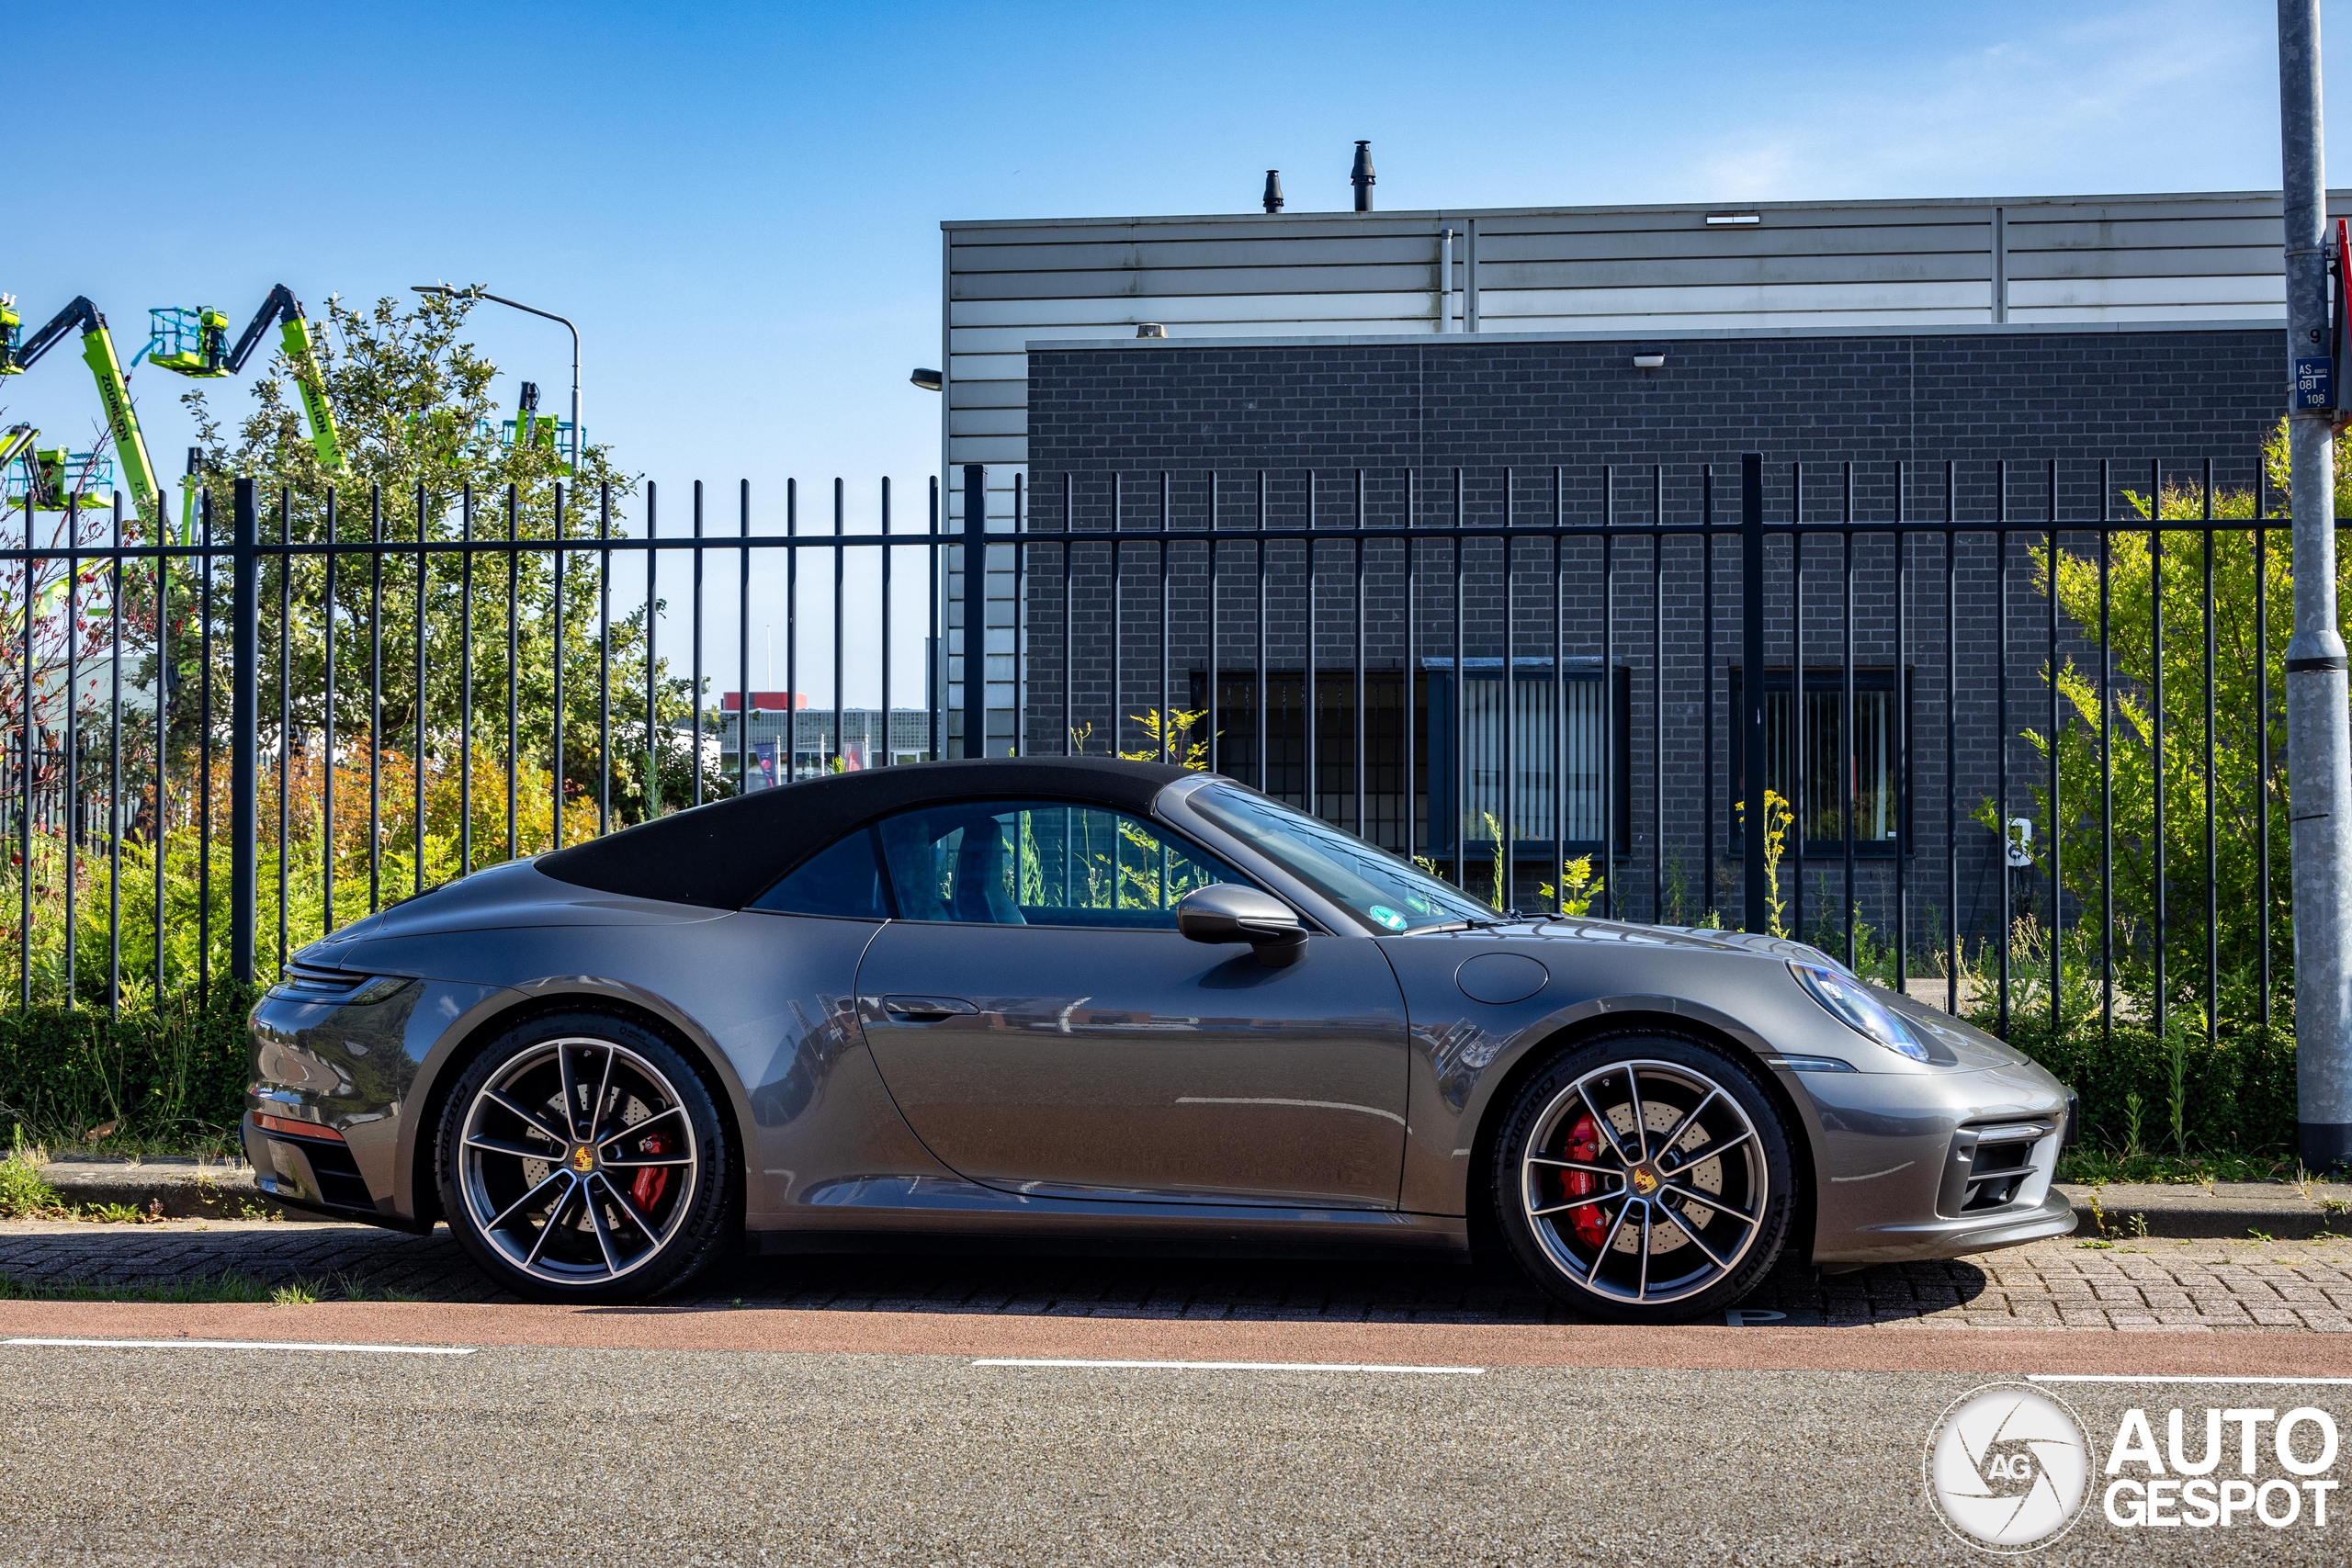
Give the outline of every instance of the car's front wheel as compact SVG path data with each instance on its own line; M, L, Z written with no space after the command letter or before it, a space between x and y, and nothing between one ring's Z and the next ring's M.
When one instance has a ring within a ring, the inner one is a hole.
M1672 1035L1628 1033L1593 1040L1561 1055L1518 1086L1504 1111L1491 1172L1496 1215L1515 1258L1537 1285L1587 1317L1630 1323L1679 1323L1732 1305L1750 1292L1778 1259L1791 1229L1796 1194L1788 1139L1781 1116L1754 1074L1712 1045Z
M465 1069L447 1101L439 1130L438 1173L443 1211L460 1242L483 1269L517 1294L543 1302L637 1302L681 1283L717 1257L731 1232L730 1140L702 1078L668 1041L624 1018L588 1014L543 1018L516 1027L492 1043Z

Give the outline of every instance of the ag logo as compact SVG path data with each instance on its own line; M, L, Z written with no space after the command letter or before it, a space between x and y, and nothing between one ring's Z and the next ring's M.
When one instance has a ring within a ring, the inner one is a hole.
M2067 1407L2037 1389L2017 1384L1995 1384L1971 1392L1946 1408L1928 1438L1924 1463L1928 1497L1947 1527L1971 1545L2006 1554L2029 1551L2052 1542L2072 1525L2084 1502L2088 1476L2088 1445L2080 1424Z
M592 1149L586 1145L575 1146L571 1162L573 1169L577 1172L584 1174L593 1170L595 1163Z
M1645 1196L1655 1191L1660 1183L1657 1177L1647 1166L1636 1166L1633 1170L1631 1176L1632 1186L1638 1194Z

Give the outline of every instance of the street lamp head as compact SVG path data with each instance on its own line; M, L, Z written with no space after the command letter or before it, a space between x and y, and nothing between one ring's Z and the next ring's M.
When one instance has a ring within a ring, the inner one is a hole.
M912 370L910 379L911 384L920 389L935 392L943 389L943 375L939 369L919 367Z
M454 299L473 297L479 292L475 288L459 288L443 284L412 286L413 291L424 294Z

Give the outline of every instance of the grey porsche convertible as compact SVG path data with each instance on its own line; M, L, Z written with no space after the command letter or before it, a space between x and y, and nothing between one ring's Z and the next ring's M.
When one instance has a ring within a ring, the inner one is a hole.
M2071 1122L2067 1090L2004 1043L1856 976L1811 946L1752 934L1503 914L1393 854L1219 775L1076 758L944 762L832 775L683 811L585 844L484 871L379 912L304 949L251 1014L252 1083L243 1137L263 1189L287 1204L415 1230L445 1221L485 1272L519 1295L555 1302L633 1302L678 1286L733 1247L770 1252L949 1246L1182 1253L1505 1249L1543 1290L1596 1319L1673 1322L1735 1305L1787 1253L1829 1267L1968 1254L2068 1232L2075 1219L2051 1180Z

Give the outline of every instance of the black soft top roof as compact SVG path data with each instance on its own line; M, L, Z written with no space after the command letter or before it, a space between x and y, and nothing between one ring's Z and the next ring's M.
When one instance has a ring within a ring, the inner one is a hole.
M1178 767L1098 758L976 760L889 766L809 780L684 810L536 860L536 869L555 879L605 892L709 908L742 908L783 874L852 829L903 809L962 800L1040 799L1096 803L1142 815L1167 784L1194 774Z

